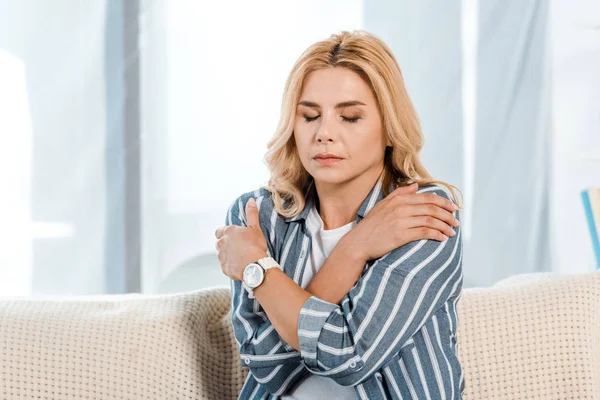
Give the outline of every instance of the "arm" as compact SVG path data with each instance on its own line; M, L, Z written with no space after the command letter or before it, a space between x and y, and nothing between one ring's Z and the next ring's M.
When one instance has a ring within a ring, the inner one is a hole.
M311 296L335 304L339 303L356 283L365 264L363 260L353 257L350 252L346 251L344 245L336 247L315 276L305 291L282 271L278 269L271 269L267 271L264 282L254 290L254 294L266 312L279 335L294 349L300 351L300 346L298 332L298 319L303 305ZM343 268L343 273L339 270Z
M334 304L339 304L350 291L357 283L365 266L366 261L353 251L353 246L345 246L345 242L342 239L337 245L314 277L306 288L307 292L321 299Z
M241 365L249 369L254 378L270 393L280 395L309 372L302 366L300 353L283 341L265 314L259 311L258 298L250 299L247 292L243 287L241 281L231 279L230 283L231 295L231 319L234 335L240 354ZM234 201L229 208L225 223L227 225L247 226L244 211L245 202L250 198L245 198L242 205L243 196ZM268 279L274 269L270 269L266 275ZM272 250L271 245L267 239L269 254Z
M329 377L344 386L355 385L367 378L392 358L435 312L460 291L462 280L461 256L462 252L461 229L457 228L457 234L445 241L421 240L408 243L376 261L343 300L340 306L312 296L303 304L298 321L299 343L307 367L311 372ZM446 196L443 191L439 191L440 195Z
M232 321L235 337L240 353L242 366L249 368L257 380L271 393L282 393L308 372L301 364L302 359L299 349L297 330L297 322L300 309L305 301L312 295L338 303L356 282L365 263L349 260L350 253L339 252L332 254L312 281L311 285L321 277L321 284L313 291L310 287L305 291L284 273L278 269L268 269L263 285L253 291L257 299L250 299L240 281L231 280L232 306ZM227 214L226 225L246 226L245 204L249 198L243 196L232 203ZM349 271L349 264L356 265L356 274L345 273L343 279L339 279L340 274L325 266L336 264L344 265L345 271ZM335 291L327 284L336 278ZM266 312L259 312L259 302ZM267 241L270 254L273 245ZM268 239L270 232L263 232ZM287 377L292 377L292 381L286 382ZM293 304L281 304L288 300ZM301 365L301 371L296 370Z
M410 243L390 253L385 260L378 260L352 290L345 296L341 306L326 301L303 290L280 270L269 270L264 283L255 290L256 297L264 308L278 333L295 348L299 349L309 371L328 377L345 386L355 385L367 378L400 351L404 345L421 327L457 290L462 279L460 233L444 242L425 240Z

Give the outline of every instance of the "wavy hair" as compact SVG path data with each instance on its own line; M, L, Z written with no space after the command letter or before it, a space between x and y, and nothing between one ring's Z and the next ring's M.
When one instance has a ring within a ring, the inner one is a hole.
M276 211L285 217L297 216L305 206L305 194L312 178L302 165L296 146L293 133L296 111L305 79L311 72L326 68L342 67L354 71L368 84L375 96L382 120L382 128L393 145L386 147L382 177L383 195L388 196L391 185L404 186L417 182L421 185L438 183L447 187L452 194L453 199L460 209L462 201L458 200L456 192L461 193L455 186L433 179L422 164L419 155L424 143L420 122L413 104L407 93L400 67L388 46L376 36L363 30L356 31L342 31L312 45L303 52L292 68L285 85L279 122L273 137L269 140L264 160L270 172L270 178L265 188L271 192Z

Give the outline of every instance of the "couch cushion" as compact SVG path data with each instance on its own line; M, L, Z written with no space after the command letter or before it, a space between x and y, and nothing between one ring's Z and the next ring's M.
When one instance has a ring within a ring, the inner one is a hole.
M566 275L551 273L517 275L506 279L489 288L465 289L458 305L459 324L458 333L458 345L459 357L464 370L466 387L465 398L472 399L550 399L595 398L600 392L600 271L577 275Z
M239 368L239 357L231 328L229 288L216 288L199 291L160 295L141 295L137 294L55 298L0 298L0 398L74 399L236 399L247 374Z
M0 398L85 399L236 399L249 370L239 364L239 355L231 327L230 293L228 288L213 288L199 291L163 295L117 295L44 299L0 299ZM458 351L465 375L465 399L526 399L593 398L600 390L600 271L584 275L530 274L511 277L489 288L465 289L459 303Z

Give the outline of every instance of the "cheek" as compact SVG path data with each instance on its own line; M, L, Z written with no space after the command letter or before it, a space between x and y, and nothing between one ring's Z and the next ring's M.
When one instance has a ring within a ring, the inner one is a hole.
M350 128L349 127L345 136L345 142L350 146L356 149L364 149L374 147L378 142L379 144L380 137L377 131L373 127L364 125L359 127L358 125Z
M303 127L296 126L294 130L294 137L296 145L301 156L309 150L310 138L307 133Z
M382 130L381 125L376 123L371 123L373 124L366 125L359 136L365 143L376 148L381 147L379 146L386 141L385 136Z
M385 139L382 135L377 126L369 127L362 126L364 127L358 127L353 134L346 136L346 145L351 148L353 157L365 161L363 162L368 162L379 159L383 154L383 143L385 143Z

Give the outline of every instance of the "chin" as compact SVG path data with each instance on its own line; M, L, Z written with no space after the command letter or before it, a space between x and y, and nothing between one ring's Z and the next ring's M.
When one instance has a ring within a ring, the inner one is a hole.
M315 181L322 183L331 184L340 184L346 182L353 178L346 172L345 174L343 171L323 170L318 170L314 171L309 171L309 174L313 177Z

